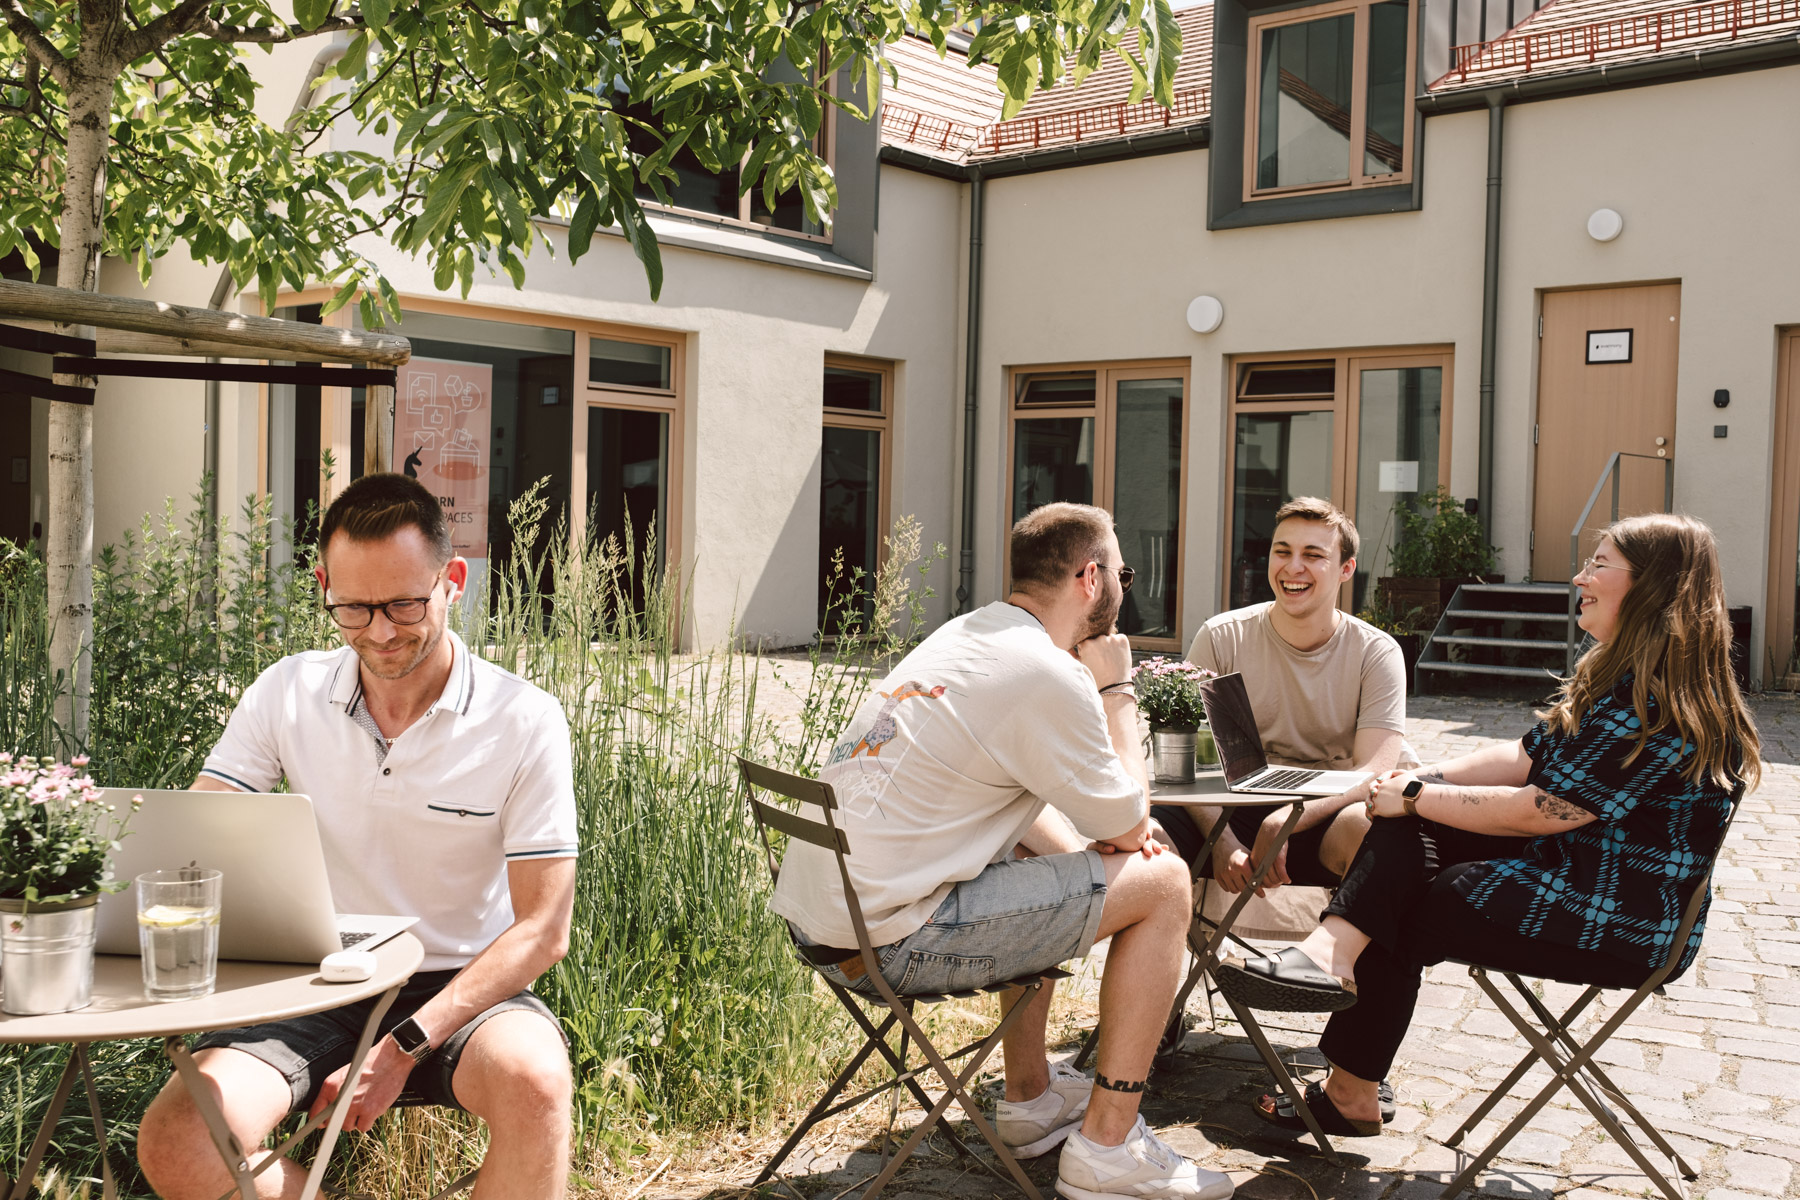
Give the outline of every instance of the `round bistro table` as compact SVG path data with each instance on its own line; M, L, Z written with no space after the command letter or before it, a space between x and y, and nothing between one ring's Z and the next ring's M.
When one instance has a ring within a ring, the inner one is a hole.
M24 1200L78 1075L83 1079L99 1145L104 1196L115 1200L117 1193L107 1156L105 1124L89 1063L88 1048L94 1042L157 1037L186 1085L242 1198L254 1198L253 1177L287 1154L303 1136L322 1123L326 1127L302 1194L304 1200L316 1197L354 1090L344 1087L335 1102L309 1120L253 1169L249 1153L230 1131L185 1046L184 1035L287 1019L332 1009L373 997L378 998L365 1024L346 1077L354 1080L373 1042L377 1025L397 994L422 961L423 947L414 935L405 932L374 949L377 967L369 980L350 984L325 982L315 965L220 960L214 993L194 1000L155 1003L145 998L138 956L96 955L91 1005L72 1012L34 1016L0 1015L0 1044L68 1044L70 1056L30 1149L21 1178L10 1182L0 1175L0 1192L9 1200Z

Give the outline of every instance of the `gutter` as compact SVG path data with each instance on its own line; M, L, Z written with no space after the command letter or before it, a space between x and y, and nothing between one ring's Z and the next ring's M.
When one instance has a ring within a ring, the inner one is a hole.
M1496 405L1497 330L1499 294L1498 275L1500 267L1504 97L1496 95L1488 98L1489 115L1483 276L1479 406L1480 435L1478 458L1478 491L1477 514L1484 543L1491 543L1493 523L1493 476Z
M884 144L880 150L880 160L958 182L972 182L977 175L990 178L1033 173L1200 148L1210 145L1210 120L1151 133L1108 139L1104 141L1034 150L1006 157L960 163L936 157L909 148Z
M222 397L220 381L208 380L205 386L203 446L203 471L210 482L207 501L210 526L216 527L220 516L219 472L220 452L219 428L222 414ZM286 123L290 131L313 103L314 86L325 70L344 56L349 43L340 36L334 36L334 40L317 53L308 68ZM207 305L210 311L221 311L234 290L229 266L222 268ZM222 362L218 357L208 357L205 361L212 364Z
M970 194L967 323L965 339L965 394L959 568L959 580L953 617L969 612L973 607L976 467L975 447L978 429L979 347L981 324L982 268L985 180L980 167L975 166L969 172Z
M1747 45L1735 44L1711 50L1698 50L1686 55L1537 77L1523 77L1483 86L1428 93L1416 99L1418 110L1433 113L1477 110L1488 106L1494 96L1508 104L1646 84L1668 82L1709 73L1747 70L1800 61L1800 33Z

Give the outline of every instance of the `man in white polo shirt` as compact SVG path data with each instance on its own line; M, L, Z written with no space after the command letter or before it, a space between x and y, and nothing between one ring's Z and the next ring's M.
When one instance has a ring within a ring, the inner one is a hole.
M555 1019L528 987L566 952L575 883L576 825L568 726L558 702L535 686L477 657L446 626L448 607L467 585L467 563L454 555L440 502L413 478L384 473L358 479L329 507L321 528L318 580L346 647L291 656L270 667L247 689L195 785L196 790L264 792L281 781L313 801L335 901L343 911L416 915L426 958L383 1019L381 1036L356 1080L343 1079L371 1001L289 1021L204 1035L195 1045L198 1067L217 1089L227 1121L243 1145L258 1145L289 1111L319 1110L348 1085L356 1090L344 1127L365 1130L405 1092L432 1103L461 1107L486 1121L491 1139L477 1194L561 1198L568 1170L571 1086L566 1045ZM146 1177L167 1200L211 1200L232 1186L184 1086L172 1079L143 1116L138 1149ZM285 1160L267 1171L271 1195L297 1194L305 1175Z

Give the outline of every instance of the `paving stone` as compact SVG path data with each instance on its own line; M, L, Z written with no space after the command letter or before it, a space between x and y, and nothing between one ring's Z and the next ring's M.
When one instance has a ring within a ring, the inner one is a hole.
M1687 1048L1670 1048L1664 1050L1657 1069L1658 1074L1704 1084L1714 1083L1720 1076L1722 1060L1719 1055L1710 1051Z
M1745 1151L1734 1151L1726 1155L1725 1166L1730 1186L1750 1192L1780 1197L1786 1189L1793 1172L1793 1165L1782 1158Z

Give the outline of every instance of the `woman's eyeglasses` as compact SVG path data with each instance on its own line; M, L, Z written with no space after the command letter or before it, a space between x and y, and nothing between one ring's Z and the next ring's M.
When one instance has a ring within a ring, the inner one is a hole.
M1621 564L1599 562L1591 556L1584 560L1580 574L1592 574L1598 571L1608 569L1621 570L1631 573L1631 567Z
M1118 578L1122 592L1129 591L1135 575L1135 570L1129 566L1121 565L1117 567L1110 567L1094 560L1094 564L1104 570L1110 570L1115 572ZM1085 567L1075 576L1078 578L1085 574Z

